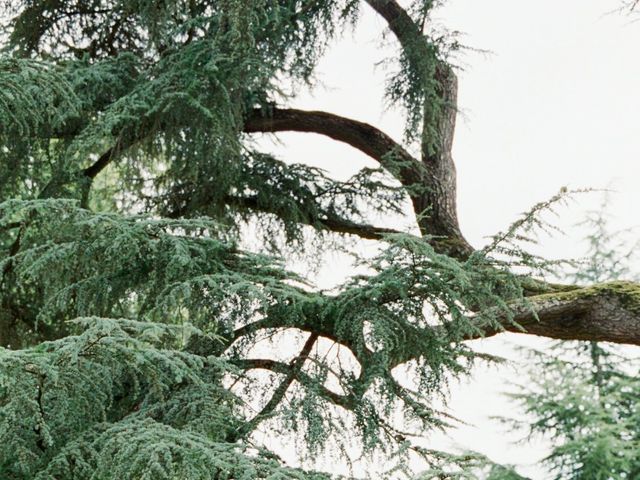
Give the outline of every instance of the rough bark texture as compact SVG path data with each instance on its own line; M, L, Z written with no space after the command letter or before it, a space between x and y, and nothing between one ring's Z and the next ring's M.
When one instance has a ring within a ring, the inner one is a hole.
M365 0L375 11L386 20L389 28L400 44L406 57L416 70L421 71L425 82L432 76L431 70L435 70L435 79L440 85L438 98L425 98L422 143L422 161L427 170L422 183L424 188L413 200L416 213L420 214L419 223L423 234L457 239L461 249L459 253L470 252L471 248L463 237L458 224L456 200L456 170L451 152L453 141L457 111L457 78L451 68L444 63L433 64L435 60L428 43L420 28L403 8L394 0ZM433 138L428 127L435 126L437 138Z
M640 285L632 282L618 281L586 287L564 292L545 294L529 298L530 306L521 308L514 320L525 329L526 333L564 340L579 340L602 341L640 345ZM521 332L522 330L512 325L507 325L507 330Z
M411 187L417 184L423 188L416 190L408 188L421 231L426 236L436 236L431 241L439 252L465 259L473 250L460 231L456 203L456 168L451 152L452 148L457 110L457 78L450 68L443 64L436 67L435 74L440 85L438 117L436 121L437 138L428 138L426 124L433 112L433 105L426 103L424 107L425 129L423 133L421 159L415 159L389 137L373 126L327 113L277 109L250 112L245 125L246 133L290 131L318 133L353 146L378 161L383 167L387 166L386 160L391 153L407 164L396 176L403 185ZM583 288L575 286L544 284L532 280L532 288L527 291L529 305L518 307L514 323L505 320L503 329L559 339L607 341L640 345L640 284L625 282L615 282ZM430 53L427 41L420 28L407 12L394 0L365 0L369 5L384 19L409 60L417 68L428 68L425 62ZM376 237L365 229L360 234L366 238ZM504 330L488 331L485 336L494 335ZM359 234L355 225L349 233ZM348 231L337 226L336 231Z
M444 67L440 69L439 80L441 91L441 105L442 111L437 122L438 138L432 140L427 138L428 132L423 132L422 160L426 168L426 177L424 197L425 208L427 214L422 221L422 229L424 233L451 238L457 238L466 243L460 230L457 214L457 180L456 169L452 154L452 150L457 112L457 99L458 83L457 78L452 70Z

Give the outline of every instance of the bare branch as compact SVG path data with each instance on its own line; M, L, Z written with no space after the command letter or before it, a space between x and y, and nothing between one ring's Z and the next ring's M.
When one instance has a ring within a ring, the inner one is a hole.
M324 397L336 405L351 411L355 407L349 396L339 394L321 385L311 377L302 371L298 371L294 379L304 385L313 386L313 388L321 392ZM231 362L238 367L245 370L254 369L259 369L268 370L277 373L288 375L292 370L291 365L271 359L234 359Z
M304 364L319 336L317 333L311 333L298 356L289 364L289 371L273 393L270 399L261 410L249 423L251 431L261 421L269 417L280 403L283 399L287 391L295 379L299 374Z
M364 239L379 240L383 239L385 235L401 233L400 231L388 228L374 226L366 224L359 224L348 219L335 216L337 217L299 219L300 223L304 223L313 227L338 233L350 234L358 236ZM265 213L274 213L267 208L259 204L256 198L252 197L244 197L228 196L225 202L231 205Z

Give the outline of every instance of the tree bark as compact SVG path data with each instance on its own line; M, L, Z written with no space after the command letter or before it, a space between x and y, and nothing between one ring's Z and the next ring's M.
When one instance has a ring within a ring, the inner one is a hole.
M262 132L295 131L319 133L354 146L376 160L384 167L388 153L392 151L408 165L397 176L398 180L408 188L423 236L437 236L430 241L438 251L460 259L466 258L474 251L462 234L458 222L456 202L456 172L452 149L457 111L457 78L450 68L443 64L436 67L436 76L440 85L439 100L442 108L436 121L438 138L429 139L425 129L422 140L422 158L419 162L387 136L370 125L323 112L274 109L270 112L252 111L245 125L245 132ZM614 282L588 287L553 285L532 281L536 284L527 294L528 305L516 307L515 318L503 322L504 330L496 329L484 332L483 336L491 336L506 330L565 340L596 340L640 345L640 284L628 282ZM365 0L385 20L409 60L419 68L426 68L424 62L429 56L427 39L408 13L394 0ZM417 182L426 187L415 194L409 189ZM425 126L431 111L432 105L424 104Z
M457 77L450 67L435 57L422 30L406 11L394 0L365 0L386 21L390 30L397 39L407 59L425 83L425 94L423 110L422 159L426 171L423 177L422 189L412 198L418 217L418 222L423 235L446 237L456 244L457 251L453 254L464 255L469 254L472 249L460 231L457 214L456 195L456 170L451 151L452 147L457 113ZM434 97L428 94L430 89L427 83L434 79L439 86L438 93Z
M421 178L417 171L421 163L411 155L399 144L383 132L369 124L322 111L309 111L294 109L285 109L273 107L267 110L255 109L250 112L245 119L244 132L249 133L271 133L289 131L312 133L320 134L349 145L361 151L376 161L384 168L390 171L405 186L421 181Z
M561 292L544 294L528 298L530 305L519 307L514 319L522 328L512 324L505 324L505 329L509 331L525 333L563 340L578 340L601 341L640 345L640 283L616 281ZM488 332L489 336L500 332Z

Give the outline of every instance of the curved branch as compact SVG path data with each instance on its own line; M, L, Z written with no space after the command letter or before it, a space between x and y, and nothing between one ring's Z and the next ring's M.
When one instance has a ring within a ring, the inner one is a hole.
M245 133L292 131L321 134L354 147L371 157L392 173L408 191L423 234L436 237L430 241L439 252L465 259L473 250L459 231L455 203L455 172L452 157L448 155L446 165L433 159L424 163L420 162L386 134L369 124L325 112L274 108L267 110L253 109L246 118L244 129ZM377 234L368 232L366 238L380 238ZM432 166L437 175L428 172ZM451 138L447 144L450 150ZM421 216L424 211L427 215Z
M407 152L404 148L383 132L369 124L322 111L309 111L294 109L283 109L274 107L267 110L255 109L248 113L243 130L247 133L270 133L290 131L321 134L349 145L361 151L378 162L396 176L399 181L406 187L419 183L422 177L418 174L421 168L420 162Z
M271 116L265 116L263 111L256 108L247 119L244 128L247 133L256 132L297 131L322 133L334 139L348 143L375 159L392 172L400 165L399 181L411 181L412 170L401 165L410 163L418 164L417 160L384 133L370 125L323 112L308 112L290 109L274 109L270 111ZM335 232L355 235L365 239L379 240L388 234L401 233L393 229L358 223L339 217L329 217L321 219L309 219L303 223ZM107 150L91 165L80 172L82 176L91 181L105 169L118 155L138 142L141 138L133 137L128 140L120 140L112 147ZM259 205L255 198L228 196L225 200L230 204L266 213L274 213ZM179 217L182 212L174 212Z
M406 54L410 58L415 57L415 61L425 61L429 56L428 48L423 38L422 30L413 20L405 9L400 6L395 0L365 0L387 23L391 31L398 40Z

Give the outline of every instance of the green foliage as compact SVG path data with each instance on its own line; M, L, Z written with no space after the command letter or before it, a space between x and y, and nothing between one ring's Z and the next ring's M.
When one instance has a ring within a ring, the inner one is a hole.
M71 85L66 82L64 76L46 63L7 58L1 58L0 66L0 135L8 135L25 136L41 128L54 124L62 123L63 119L59 116L65 110L75 108L73 91Z
M267 305L299 295L299 290L282 281L297 278L285 272L271 259L241 251L219 233L219 226L207 218L188 220L167 220L94 213L78 208L75 202L66 200L39 200L27 202L6 202L0 205L0 211L9 222L21 225L20 251L0 264L6 273L11 272L12 282L2 294L2 299L20 304L27 311L33 311L33 318L22 317L21 322L48 323L90 314L143 317L153 321L179 323L187 320L210 331L226 331L237 323L246 322Z
M252 364L250 352L270 330L288 328L316 332L349 349L359 365L359 370L317 353L308 356L311 363L296 375L297 383L281 410L284 429L299 433L313 453L330 443L346 450L354 434L361 439L364 452L393 451L398 431L393 419L399 411L416 432L445 427L449 419L429 405L452 377L468 373L474 355L461 341L483 324L497 328L496 307L507 317L510 309L496 288L511 283L514 297L520 289L516 276L488 268L479 256L462 263L434 251L424 240L407 235L388 236L388 246L371 265L375 273L352 279L332 296L301 287L303 280L286 271L274 259L240 250L224 226L205 218L174 220L87 211L68 199L27 200L0 203L0 225L20 232L7 244L19 247L0 264L6 281L0 299L21 326L20 344L26 346L48 336L64 338L17 351L4 350L2 415L7 448L2 467L16 479L56 472L64 478L85 478L89 471L129 471L138 478L150 475L226 478L215 472L237 448L218 444L245 437L257 424L273 415L268 411L253 419L224 381L244 386L245 401L270 388L246 375ZM416 389L400 386L390 370L411 360L416 380ZM286 377L290 365L278 359L256 366ZM491 306L493 313L485 318L472 314L470 307ZM333 393L326 384L337 380L343 393ZM250 455L245 466L248 472L258 460ZM199 457L209 476L192 464ZM195 443L203 449L187 454ZM126 445L127 455L114 454ZM133 321L110 320L123 317L137 319ZM79 320L67 321L89 315L100 315ZM345 423L344 409L352 416ZM204 435L200 442L190 435Z
M477 455L454 455L416 447L406 438L445 427L456 420L433 405L446 396L448 382L469 372L476 355L463 341L512 320L512 303L523 299L522 279L511 268L548 265L511 244L523 227L533 226L536 210L483 250L460 260L435 251L431 238L389 233L374 257L362 261L363 273L328 291L319 290L310 279L289 272L282 257L295 249L308 264L343 240L345 231L370 227L373 214L402 214L413 185L398 186L386 171L365 168L346 181L337 181L321 170L283 162L259 150L243 132L246 117L256 109L267 111L314 81L314 69L327 44L359 16L355 0L211 0L204 1L92 0L4 0L5 21L0 66L0 346L0 400L0 477L10 479L322 479L327 475L286 467L257 432L262 425L296 438L312 458L326 449L349 458L381 454L393 461L386 476L410 478L409 455L421 455L431 468L422 477L449 475L453 478L507 474ZM403 47L400 76L390 82L389 99L407 109L407 132L422 131L429 155L438 142L443 72L447 72L445 39L423 34L419 22L430 14L434 1L413 3L414 39ZM399 369L412 373L410 382L400 382Z
M554 346L549 352L531 352L530 381L516 397L531 421L518 423L519 427L528 429L530 436L537 435L552 441L551 451L545 461L553 473L553 478L560 480L599 480L636 478L640 471L639 401L640 393L637 377L639 365L630 350L594 342L565 342ZM630 248L624 232L611 232L604 211L606 200L601 211L589 213L583 225L590 230L587 238L588 254L571 278L580 283L596 283L618 279L630 275L629 264L635 248Z
M237 401L221 384L222 377L231 367L215 357L202 357L179 350L190 335L201 335L195 328L186 326L176 328L154 323L96 318L77 319L85 329L83 333L21 351L0 350L0 412L1 440L6 447L0 452L0 468L4 478L73 479L95 478L212 479L258 479L321 478L281 466L264 452L257 450L251 455L248 448L227 441L239 426L233 422Z

